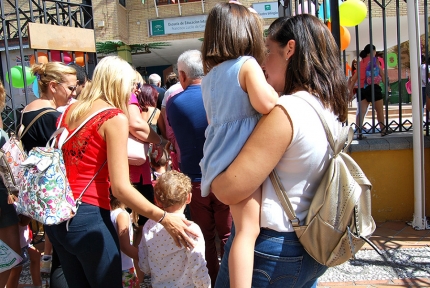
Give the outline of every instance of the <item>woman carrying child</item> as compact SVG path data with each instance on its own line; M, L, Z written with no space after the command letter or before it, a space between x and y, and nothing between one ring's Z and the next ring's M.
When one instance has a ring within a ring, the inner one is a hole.
M210 11L207 19L202 50L203 67L206 75L202 81L202 92L204 104L209 124L205 133L204 156L200 164L202 171L201 191L203 197L209 196L212 180L230 165L242 148L261 116L270 112L278 100L278 95L275 91L267 82L260 65L264 59L265 53L262 23L260 17L236 1L228 3L219 3ZM236 232L236 236L233 242L229 263L231 287L251 287L254 243L260 231L259 220L261 189L257 188L254 193L239 203L230 206Z
M214 179L211 186L213 193L223 202L229 204L239 203L253 194L255 190L262 185L261 217L259 221L261 228L255 244L252 281L252 287L265 288L306 287L316 287L318 279L328 268L316 262L306 251L299 241L291 223L285 213L268 176L275 167L299 220L306 219L311 202L330 162L332 153L327 141L326 134L318 115L312 107L305 99L319 108L327 123L335 140L338 136L338 126L347 119L347 83L340 61L340 51L329 29L317 18L306 13L292 17L277 18L269 27L266 40L267 56L262 66L269 84L282 95L270 113L262 117L240 152L228 168ZM233 254L229 251L236 233L232 229L232 233L227 243L215 287L229 287L229 257L241 257Z

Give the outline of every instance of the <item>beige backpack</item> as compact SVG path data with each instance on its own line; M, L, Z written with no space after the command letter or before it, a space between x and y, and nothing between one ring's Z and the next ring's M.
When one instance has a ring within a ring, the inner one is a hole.
M292 95L302 99L312 106L317 113L324 127L328 141L333 153L329 166L323 177L310 206L308 214L301 226L302 219L298 219L292 207L285 190L275 170L270 174L270 178L280 201L301 243L305 249L317 262L330 267L344 263L352 257L367 241L376 251L380 252L367 238L371 236L376 227L371 214L371 184L357 163L345 152L351 143L353 136L353 129L348 126L341 127L338 139L335 142L322 113L309 101L297 95Z

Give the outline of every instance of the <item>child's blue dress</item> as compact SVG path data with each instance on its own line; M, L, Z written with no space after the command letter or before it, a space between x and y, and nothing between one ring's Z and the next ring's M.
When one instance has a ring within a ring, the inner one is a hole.
M243 91L239 82L239 72L245 61L257 61L249 56L244 56L233 60L228 60L214 67L203 79L201 84L203 100L209 124L205 132L206 139L203 150L204 154L203 158L200 163L202 175L201 182L201 192L203 197L209 196L210 191L210 187L214 178L226 169L237 156L256 125L261 116L251 105L248 94Z

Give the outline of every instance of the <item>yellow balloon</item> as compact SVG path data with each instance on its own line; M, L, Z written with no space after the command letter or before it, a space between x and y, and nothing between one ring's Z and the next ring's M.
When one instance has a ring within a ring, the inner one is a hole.
M348 0L344 2L339 6L339 12L340 24L341 26L350 27L356 26L358 25L366 18L367 14L367 6L362 2L358 0Z

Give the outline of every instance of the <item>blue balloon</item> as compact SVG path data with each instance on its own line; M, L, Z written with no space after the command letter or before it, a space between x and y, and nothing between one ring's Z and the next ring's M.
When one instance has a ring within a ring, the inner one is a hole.
M39 98L40 97L39 92L38 84L38 80L36 80L38 79L34 80L32 87L33 92L36 98Z

